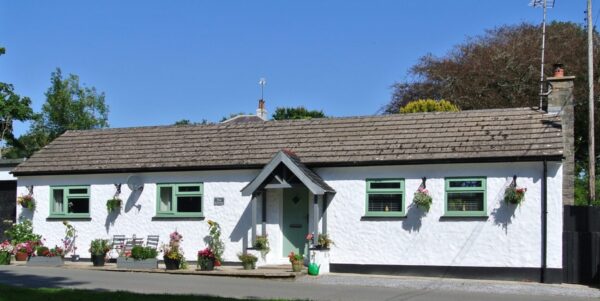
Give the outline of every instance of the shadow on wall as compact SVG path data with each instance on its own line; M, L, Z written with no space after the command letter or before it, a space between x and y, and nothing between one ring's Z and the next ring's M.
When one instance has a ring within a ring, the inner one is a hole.
M249 201L245 209L237 223L233 229L231 233L230 238L231 242L238 242L242 239L242 247L245 251L248 247L248 233L251 227L251 207Z
M136 204L143 191L143 189L139 189L141 190L133 190L130 194L125 204L124 208L124 212L127 213L133 209L134 207L137 208L138 212L140 211L142 206L140 204Z
M512 177L508 177L506 181L502 188L498 193L493 199L493 203L499 203L499 207L493 209L490 214L493 220L494 225L502 227L502 228L507 235L508 225L512 223L512 219L515 215L516 205L508 204L504 201L504 193L506 188L510 185L512 181Z
M120 213L120 207L118 211L111 211L107 216L105 221L105 225L106 233L109 233L110 227L114 226L114 224L116 220Z
M21 211L21 213L18 218L18 221L19 223L25 220L33 220L34 211L27 209L23 208Z
M408 232L419 231L422 225L422 219L426 214L424 211L414 204L409 205L405 220L402 223L402 228Z

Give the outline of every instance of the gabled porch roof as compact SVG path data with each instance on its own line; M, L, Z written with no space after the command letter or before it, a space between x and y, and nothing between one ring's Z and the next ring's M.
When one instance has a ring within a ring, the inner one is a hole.
M326 193L335 193L335 190L328 185L322 178L302 163L299 157L289 150L284 149L277 152L273 158L264 167L257 177L253 179L250 183L241 190L243 196L250 196L262 188L274 184L269 184L265 185L265 182L281 163L286 166L301 183L303 184L315 195L322 195ZM272 186L272 188L288 188L285 179L281 179L275 176L279 183L279 187Z

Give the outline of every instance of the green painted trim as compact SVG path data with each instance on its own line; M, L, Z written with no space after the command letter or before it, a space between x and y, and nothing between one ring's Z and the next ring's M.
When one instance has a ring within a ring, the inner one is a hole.
M446 177L445 180L444 205L444 213L443 217L487 217L487 178L482 176L483 177ZM448 211L448 192L452 193L471 192L483 192L483 210L479 211ZM463 181L482 181L482 187L449 187L449 182L458 180Z
M406 213L403 211L385 212L381 212L375 211L377 212L371 211L365 213L364 217L406 217Z
M68 198L87 198L89 211L91 211L91 198L90 194L91 187L88 185L64 185L62 186L50 186L49 192L50 194L49 201L50 199L49 209L49 213L48 218L56 218L75 219L80 218L85 219L90 218L92 212L84 213L68 213ZM55 205L54 192L57 190L63 190L62 211L58 212L54 211L54 203ZM85 189L88 191L85 194L69 193L69 189Z
M200 218L204 217L203 213L204 209L204 194L203 183L157 183L156 186L156 213L155 217L160 218L184 218L188 217L193 218ZM196 196L201 197L201 212L177 212L177 201L178 196ZM172 202L170 211L161 211L160 209L161 197L160 190L165 187L171 188L171 198ZM179 192L179 187L199 187L199 191L189 192Z
M365 202L365 217L404 217L406 214L405 206L406 208L406 195L404 191L405 186L404 182L404 178L370 178L365 180L366 185ZM382 211L369 211L369 194L389 194L392 193L402 193L402 202L401 211L386 212ZM400 188L396 189L371 189L370 186L371 183L389 183L392 182L400 182Z

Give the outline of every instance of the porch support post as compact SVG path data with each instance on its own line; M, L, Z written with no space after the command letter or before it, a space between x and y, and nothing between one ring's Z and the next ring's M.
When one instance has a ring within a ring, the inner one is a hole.
M318 243L318 239L319 231L318 227L319 217L319 208L318 201L319 195L313 195L313 244L315 247Z
M255 241L256 243L257 227L257 195L253 193L251 201L251 241L250 248L254 247Z
M267 192L266 190L261 193L262 205L262 230L262 235L265 236L267 235L266 227L267 213Z
M325 193L322 197L322 230L322 234L327 234L327 209L329 196L330 194L329 193Z

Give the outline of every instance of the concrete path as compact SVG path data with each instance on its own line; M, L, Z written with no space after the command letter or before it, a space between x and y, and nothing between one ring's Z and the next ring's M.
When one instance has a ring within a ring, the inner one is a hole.
M314 300L426 300L432 301L443 300L455 300L459 301L482 300L496 301L505 300L557 300L597 300L597 298L587 298L572 296L564 296L499 294L495 291L486 292L451 290L433 286L419 289L396 287L366 286L339 281L331 283L331 276L322 277L323 282L331 284L323 284L315 278L294 281L288 280L269 280L183 275L134 273L69 269L19 266L0 266L0 283L19 286L34 287L69 288L116 291L121 290L143 293L157 293L213 295L240 298L276 298ZM372 277L354 276L361 277L366 280Z

